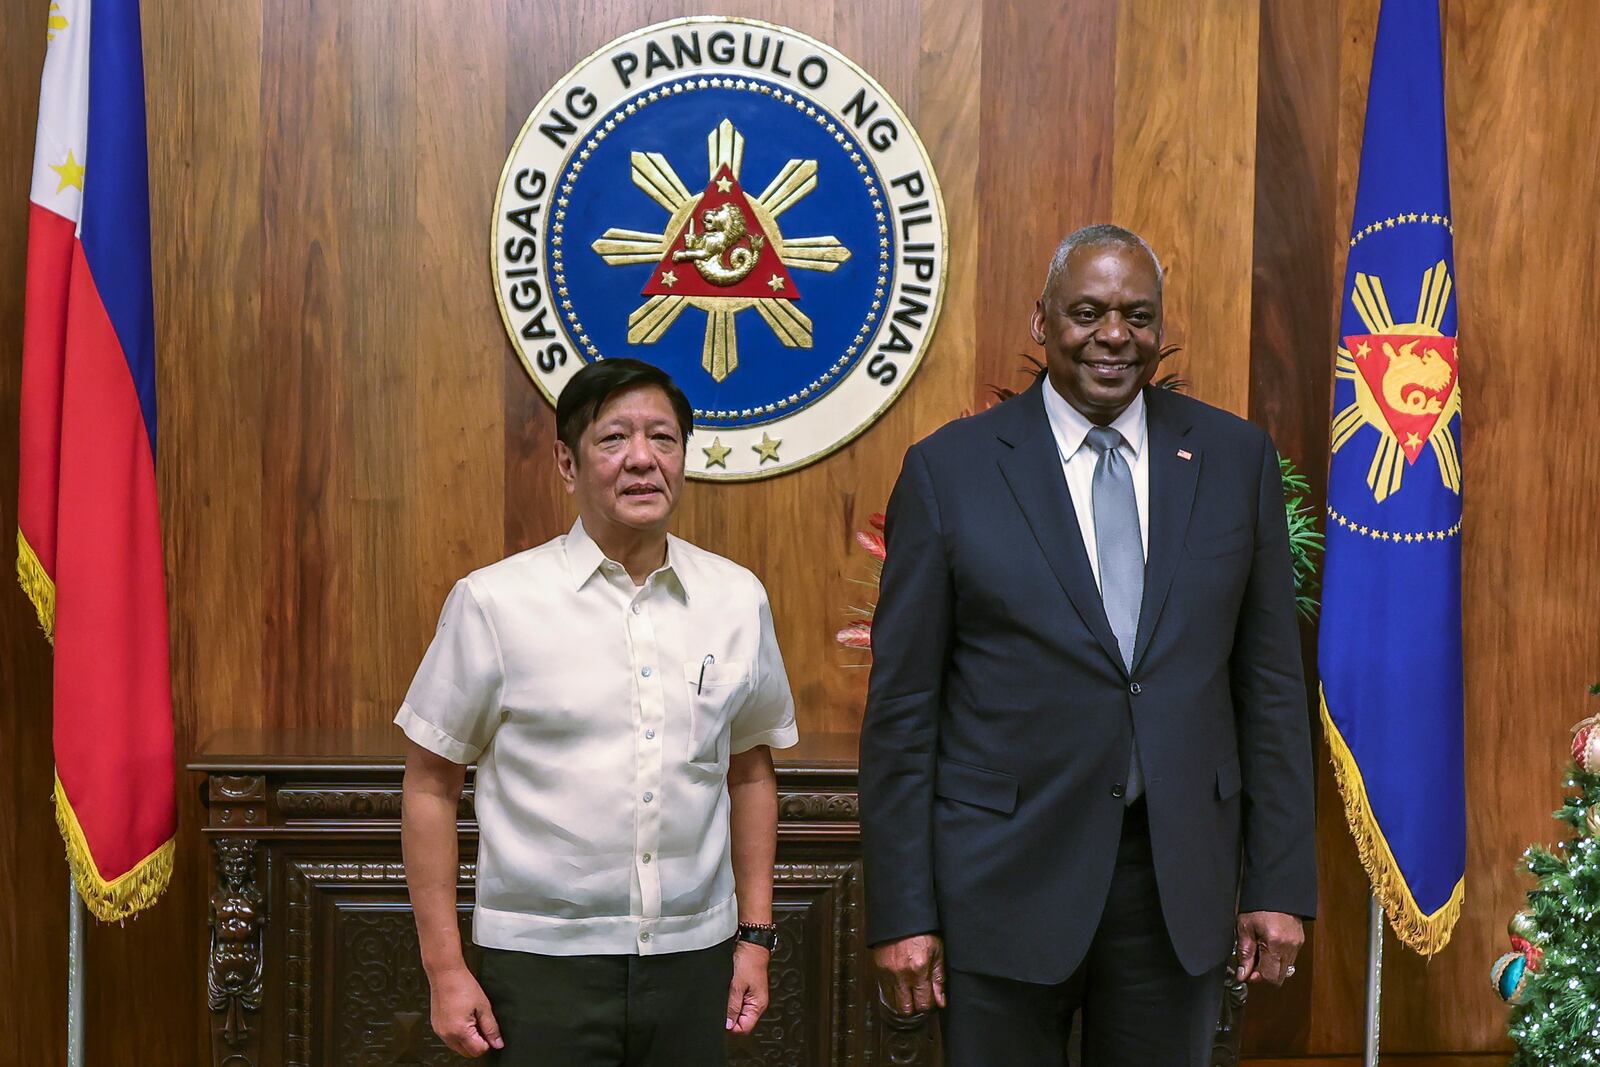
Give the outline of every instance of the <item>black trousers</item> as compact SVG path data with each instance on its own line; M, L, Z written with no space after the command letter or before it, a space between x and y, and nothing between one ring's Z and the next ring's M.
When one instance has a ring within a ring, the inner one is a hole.
M1086 959L1064 983L1044 986L951 969L946 977L947 1008L941 1015L946 1067L1063 1067L1074 1012L1082 1010L1082 1067L1206 1067L1220 1010L1224 966L1197 977L1188 974L1176 957L1161 912L1152 859L1146 808L1142 800L1127 810L1109 897Z
M725 1028L727 1001L732 975L732 940L703 950L649 956L629 955L552 956L484 948L479 978L501 1030L505 1048L489 1052L486 1062L497 1067L720 1067L726 1063Z

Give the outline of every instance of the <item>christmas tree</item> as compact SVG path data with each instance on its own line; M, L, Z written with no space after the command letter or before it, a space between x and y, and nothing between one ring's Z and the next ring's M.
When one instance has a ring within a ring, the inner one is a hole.
M1492 978L1499 994L1514 1005L1508 1030L1517 1050L1513 1064L1544 1067L1600 1063L1600 714L1576 725L1572 748L1573 761L1566 783L1569 795L1554 817L1574 830L1575 837L1550 849L1534 845L1523 854L1527 868L1538 880L1528 895L1528 907L1512 918L1510 928L1513 950L1495 963ZM1600 694L1600 686L1593 686L1590 694Z

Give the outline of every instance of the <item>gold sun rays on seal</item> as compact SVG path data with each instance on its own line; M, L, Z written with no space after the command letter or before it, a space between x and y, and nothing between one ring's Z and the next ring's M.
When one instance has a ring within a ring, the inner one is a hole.
M1461 492L1461 464L1458 447L1448 425L1461 409L1461 386L1457 379L1445 399L1422 398L1415 390L1404 392L1406 386L1450 384L1441 357L1432 351L1415 352L1416 340L1401 344L1397 350L1385 340L1381 346L1391 362L1383 380L1383 403L1357 367L1357 356L1367 357L1369 350L1363 341L1354 355L1342 345L1338 346L1335 378L1353 382L1357 400L1335 414L1332 424L1331 448L1337 454L1364 425L1378 429L1380 436L1365 479L1379 503L1400 489L1409 448L1421 448L1417 433L1408 433L1403 441L1391 426L1383 406L1385 402L1398 411L1416 411L1416 401L1438 405L1425 413L1438 415L1426 440L1436 457L1442 481L1453 493ZM1351 297L1353 305L1371 335L1397 334L1423 338L1438 337L1454 284L1442 259L1423 273L1414 322L1396 324L1380 277L1357 272ZM1431 376L1425 382L1407 375Z
M813 321L790 300L772 298L653 295L629 315L627 338L630 344L654 344L689 306L707 313L701 365L719 383L739 366L734 321L735 314L753 306L785 348L811 348ZM630 158L633 183L671 216L662 233L613 228L609 229L590 246L611 266L659 262L702 198L690 192L661 153L632 152ZM776 219L817 188L817 161L790 159L759 196L747 200L780 261L788 268L832 272L852 256L835 236L783 238ZM737 181L742 167L745 138L726 117L707 137L710 182L725 165Z

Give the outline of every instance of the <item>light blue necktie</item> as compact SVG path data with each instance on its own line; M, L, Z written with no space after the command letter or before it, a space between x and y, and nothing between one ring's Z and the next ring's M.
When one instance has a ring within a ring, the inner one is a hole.
M1090 429L1086 442L1099 454L1092 480L1092 506L1102 599L1106 614L1126 667L1131 670L1143 590L1145 564L1137 506L1130 468L1117 447L1124 441L1118 430L1097 426ZM1142 792L1143 784L1136 736L1132 744L1124 801L1130 805Z

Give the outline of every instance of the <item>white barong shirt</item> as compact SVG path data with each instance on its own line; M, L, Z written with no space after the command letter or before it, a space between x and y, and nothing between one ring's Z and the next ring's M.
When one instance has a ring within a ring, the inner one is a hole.
M671 536L664 565L637 586L622 566L607 559L579 522L565 535L474 572L456 583L443 609L438 628L395 720L413 742L455 763L476 763L475 805L480 834L473 940L481 946L556 955L678 952L708 947L731 937L737 926L726 779L730 756L763 744L780 749L797 743L793 703L764 588L750 570Z

